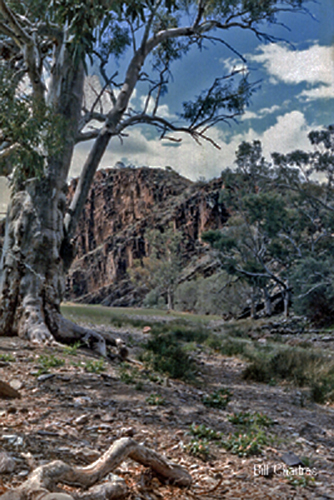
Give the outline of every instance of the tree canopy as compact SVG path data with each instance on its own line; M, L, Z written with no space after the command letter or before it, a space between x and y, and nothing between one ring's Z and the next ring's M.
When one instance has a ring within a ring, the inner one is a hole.
M243 280L257 292L262 291L265 302L273 292L279 290L286 294L293 288L293 301L297 312L304 314L316 321L325 322L333 315L332 299L333 293L333 246L334 220L333 215L334 203L333 178L333 126L310 132L309 138L314 150L308 151L295 151L285 155L274 153L272 163L267 162L262 155L260 142L242 143L236 153L236 167L234 171L228 169L222 172L223 188L221 192L221 200L230 212L230 218L222 231L209 231L201 237L219 252L223 269L231 275ZM270 308L267 301L267 313L270 314Z
M192 48L202 49L212 43L219 44L244 61L237 47L231 47L225 36L230 29L249 32L262 41L273 42L277 41L268 28L273 24L280 23L280 13L305 11L305 0L90 0L86 2L75 0L44 1L40 0L0 0L0 175L11 175L13 194L6 221L6 233L0 268L0 333L9 332L37 340L92 338L92 332L81 332L62 317L60 307L64 292L64 276L75 256L75 238L77 225L95 173L112 137L124 141L133 125L144 124L156 127L161 138L177 140L173 134L179 132L190 135L197 143L206 140L217 146L210 136L210 128L220 123L234 120L243 113L255 87L244 68L220 73L193 99L183 103L177 120L168 119L160 111L161 100L168 90L173 62L187 56ZM94 142L84 163L69 208L66 201L67 182L75 145L89 140ZM91 64L99 70L100 88L92 88L93 99L85 99L84 81ZM140 85L141 103L136 109L131 100ZM98 338L99 350L105 354L105 349Z

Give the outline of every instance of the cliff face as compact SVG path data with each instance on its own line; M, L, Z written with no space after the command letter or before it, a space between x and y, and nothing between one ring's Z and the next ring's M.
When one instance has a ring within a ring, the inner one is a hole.
M222 227L227 218L227 214L223 206L218 203L221 184L219 180L200 185L182 177L173 171L143 167L136 169L119 169L101 170L97 172L78 227L77 236L78 253L69 273L67 285L67 299L91 303L101 302L106 305L139 305L145 291L133 288L126 274L127 269L132 266L134 261L147 255L148 247L145 237L145 231L153 228L163 230L170 223L183 233L183 253L185 265L195 257L202 257L205 250L200 241L200 234L208 229ZM70 197L74 191L76 179L70 185Z

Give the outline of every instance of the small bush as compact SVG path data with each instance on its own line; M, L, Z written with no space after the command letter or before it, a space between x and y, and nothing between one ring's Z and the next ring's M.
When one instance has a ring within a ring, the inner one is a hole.
M184 447L187 452L193 456L197 457L205 461L209 458L210 453L209 446L206 440L197 439L193 438L190 443L186 444Z
M267 440L266 436L262 430L257 431L253 429L251 429L246 432L237 432L228 436L227 440L222 441L222 446L232 453L240 456L241 457L247 457L253 455L260 454L262 450L263 446L267 444Z
M207 427L203 424L195 424L193 423L190 428L190 433L195 436L201 439L204 439L209 441L214 440L214 441L219 440L221 439L222 435L221 433L214 430L208 427Z
M71 345L64 346L63 351L64 349L64 353L70 355L75 356L77 355L77 351L81 346L82 345L80 341L79 341Z
M215 391L211 394L204 397L202 401L204 405L208 407L221 409L225 409L227 405L231 399L233 393L228 389L226 388L222 388Z
M232 415L228 416L228 420L235 425L242 426L255 426L268 427L274 424L273 423L272 419L264 414L259 412L254 413L248 412L239 412Z
M245 369L243 374L244 378L255 380L261 382L268 382L274 378L281 380L291 380L298 385L304 385L310 382L312 375L317 370L317 366L324 361L323 356L316 352L304 349L293 347L286 348L282 347L271 352L261 352L256 355L248 367Z
M144 344L145 351L141 358L156 371L166 374L172 378L175 378L188 380L194 377L195 369L195 364L194 362L185 351L181 344L173 333L163 334L165 333L156 334L152 331L152 337Z
M146 401L149 405L154 406L160 406L165 405L165 399L159 394L149 394L151 395L146 398Z

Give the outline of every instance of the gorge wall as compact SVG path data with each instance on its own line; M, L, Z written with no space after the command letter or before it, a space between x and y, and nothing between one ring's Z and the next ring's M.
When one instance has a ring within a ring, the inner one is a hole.
M209 229L222 227L229 215L219 201L221 182L217 179L207 183L194 183L171 170L143 167L134 169L130 168L99 170L96 174L77 231L77 254L68 276L66 300L117 306L139 305L148 290L133 287L126 271L133 265L135 260L143 258L148 252L148 245L145 239L145 232L150 229L162 230L172 222L174 228L182 232L183 237L182 252L185 268L188 266L188 275L201 267L202 274L213 272L214 265L207 255L207 247L200 242L201 233ZM77 180L73 180L69 189L69 196L72 197Z

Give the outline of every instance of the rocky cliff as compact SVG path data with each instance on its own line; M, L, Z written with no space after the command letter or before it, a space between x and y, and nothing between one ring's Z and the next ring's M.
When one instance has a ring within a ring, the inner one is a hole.
M90 303L102 303L106 305L139 305L147 290L134 288L127 275L128 268L132 266L135 260L147 255L148 249L145 232L153 228L162 230L170 223L183 234L183 245L182 252L188 276L195 272L199 263L203 272L211 273L214 266L206 256L207 249L200 241L201 233L209 229L222 227L228 216L223 206L219 203L220 181L216 180L206 183L194 183L171 170L144 167L135 169L130 168L101 170L97 172L78 227L77 236L77 255L69 274L67 285L67 299ZM70 186L70 197L74 192L76 179Z

